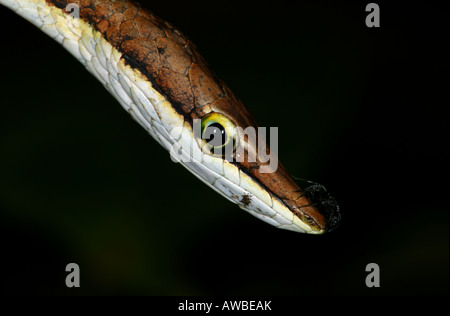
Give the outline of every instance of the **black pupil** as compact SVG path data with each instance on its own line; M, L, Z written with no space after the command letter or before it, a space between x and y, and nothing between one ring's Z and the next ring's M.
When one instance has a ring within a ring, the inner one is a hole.
M209 145L215 147L219 147L225 145L227 139L227 135L225 130L223 126L218 123L213 123L206 128L204 132L204 138Z

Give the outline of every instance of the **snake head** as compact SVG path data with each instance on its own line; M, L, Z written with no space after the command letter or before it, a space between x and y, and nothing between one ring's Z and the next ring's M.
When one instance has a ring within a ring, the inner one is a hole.
M195 113L201 121L201 130L196 133L196 139L201 139L200 146L204 155L213 157L217 160L217 164L222 164L225 178L221 180L219 192L248 212L262 220L279 228L305 233L320 234L330 231L337 227L340 220L339 207L335 200L322 185L311 182L307 182L303 190L299 185L288 173L278 160L277 153L277 134L273 139L271 130L270 147L266 138L266 132L262 133L255 120L239 100L233 97L227 102L217 102L203 108ZM233 96L231 92L227 92L229 96ZM228 150L223 150L227 144ZM207 158L204 165L209 163Z

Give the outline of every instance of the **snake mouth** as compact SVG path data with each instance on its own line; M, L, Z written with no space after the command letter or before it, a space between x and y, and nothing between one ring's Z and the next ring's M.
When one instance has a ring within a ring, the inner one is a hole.
M285 170L281 165L279 170L271 174L264 174L258 173L256 169L250 171L244 169L242 165L236 164L240 171L242 180L246 179L251 185L247 184L243 187L250 193L243 196L238 202L242 208L248 211L253 215L279 228L299 232L318 235L332 231L339 225L341 217L339 211L339 206L334 197L332 197L324 186L308 181L301 183L302 187L288 175ZM266 207L270 208L276 213L289 220L288 224L281 220L276 223L270 220L278 218L274 214L267 216L271 212L263 211ZM265 195L270 196L269 202L265 202L266 206L252 207L257 204L254 198L258 198L262 201Z
M240 172L248 176L254 184L252 193L258 192L262 195L266 194L271 196L272 204L272 208L277 212L283 213L285 216L287 211L292 219L292 225L285 225L277 226L280 228L314 234L321 234L332 231L339 225L341 218L339 210L339 206L334 197L330 195L326 188L322 185L313 182L300 179L300 183L292 178L281 163L278 165L278 169L271 173L262 173L258 165L255 166L245 161L240 163L235 163L235 166L239 168Z

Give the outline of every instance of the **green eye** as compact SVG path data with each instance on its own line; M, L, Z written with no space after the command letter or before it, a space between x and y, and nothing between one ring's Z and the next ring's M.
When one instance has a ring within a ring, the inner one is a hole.
M202 118L201 123L201 129L202 149L209 152L214 155L219 156L226 156L231 154L235 151L237 144L237 134L236 127L228 118L221 114L217 113L210 113Z

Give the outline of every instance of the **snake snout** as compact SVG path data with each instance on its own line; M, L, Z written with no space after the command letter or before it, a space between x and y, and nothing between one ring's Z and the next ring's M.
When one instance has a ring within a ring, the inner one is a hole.
M327 189L323 186L318 184L314 184L304 189L305 195L313 204L319 211L322 215L324 219L324 227L325 231L329 232L333 230L339 226L341 219L340 211L339 206L335 198L328 193Z

